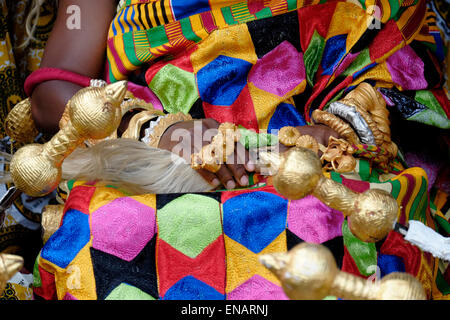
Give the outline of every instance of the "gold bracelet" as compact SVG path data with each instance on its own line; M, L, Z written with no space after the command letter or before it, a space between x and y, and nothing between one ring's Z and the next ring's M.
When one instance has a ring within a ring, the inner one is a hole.
M235 143L239 141L240 137L240 132L237 126L232 123L222 123L218 129L218 134L214 136L210 144L203 146L199 153L191 154L191 167L196 170L203 169L215 173L220 170L221 165L228 159L226 158L235 152Z
M188 114L185 114L181 112L174 114L169 114L160 120L158 124L155 127L149 137L149 140L148 145L155 148L158 148L159 142L162 136L167 129L172 125L178 122L180 122L192 120L192 116Z

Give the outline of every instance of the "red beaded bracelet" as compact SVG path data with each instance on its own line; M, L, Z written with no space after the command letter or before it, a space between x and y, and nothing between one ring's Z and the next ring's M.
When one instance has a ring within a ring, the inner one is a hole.
M24 86L24 90L28 97L31 97L32 93L36 86L44 82L54 80L58 80L67 81L81 86L86 87L90 86L91 78L77 73L61 69L55 68L42 68L38 69L29 75L26 80Z

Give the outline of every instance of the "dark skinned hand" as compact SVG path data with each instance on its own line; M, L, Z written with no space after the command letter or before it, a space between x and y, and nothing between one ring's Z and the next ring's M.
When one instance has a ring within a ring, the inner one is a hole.
M190 163L190 158L191 154L199 152L202 146L210 143L213 136L217 134L220 123L213 119L206 119L180 122L170 126L162 136L159 144L159 148L173 152ZM235 153L228 159L226 164L221 166L221 168L216 174L203 169L198 170L199 174L214 187L221 185L228 189L233 189L238 186L248 186L248 173L256 171L256 167L248 151L239 143L237 143ZM339 136L335 131L324 125L314 125L310 126L302 126L296 127L302 135L311 135L320 143L327 147L330 135L339 138ZM280 144L280 152L285 152L288 148Z

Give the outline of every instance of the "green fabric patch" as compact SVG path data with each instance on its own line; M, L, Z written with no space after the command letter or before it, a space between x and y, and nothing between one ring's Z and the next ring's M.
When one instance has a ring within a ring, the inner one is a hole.
M191 21L190 23L189 17L187 17L180 20L181 30L182 28L182 33L185 37L187 39L193 41L197 43L201 41L202 39L195 34L192 28Z
M314 30L310 43L303 56L307 80L309 85L312 86L314 85L314 78L319 66L323 53L325 46L325 41L323 37L318 34L317 30Z
M159 237L176 249L193 259L222 234L222 228L219 202L210 197L196 194L186 194L173 200L158 211L157 220L158 225Z
M347 76L349 76L362 69L373 62L371 61L370 57L369 48L364 48L358 55L355 59L342 73L342 75Z
M417 90L414 99L418 102L428 107L428 108L446 118L447 118L445 111L442 108L440 104L435 97L431 91L427 90L419 90L418 92Z
M33 287L37 288L42 286L42 283L40 275L38 265L39 267L40 252L37 258L36 257L35 263L33 269Z
M408 120L410 120L426 124L437 127L443 129L450 129L450 121L445 115L445 117L434 111L429 109L426 109L408 118Z
M124 51L129 61L135 66L139 66L141 63L136 56L136 51L134 38L134 34L133 32L130 32L123 34Z
M261 19L265 18L272 17L272 13L270 9L270 8L267 7L255 13L255 15L257 19Z
M374 243L367 243L360 240L353 235L348 227L348 223L345 219L342 227L343 237L345 246L355 262L361 275L366 276L372 275L374 271L372 267L377 266L377 254L376 247Z
M111 292L105 299L106 300L156 300L155 298L136 287L129 285L125 283L122 283L113 290Z
M171 64L167 64L155 75L149 85L149 88L153 90L158 97L167 112L172 113L182 112L187 114L192 106L199 97L199 96L194 74L181 69Z
M444 277L440 271L441 270L438 270L436 278L436 283L437 287L442 294L445 295L450 294L450 284L447 283Z
M225 22L229 25L233 25L238 23L234 18L230 7L224 7L222 8L221 9Z
M164 25L159 25L159 26L146 30L150 45L153 48L160 46L169 42L165 31Z

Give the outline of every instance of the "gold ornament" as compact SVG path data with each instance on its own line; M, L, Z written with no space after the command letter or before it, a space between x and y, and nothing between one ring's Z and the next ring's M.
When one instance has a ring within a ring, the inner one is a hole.
M23 267L24 262L22 257L14 255L8 254L0 254L0 296L6 287L7 282Z
M218 134L214 136L210 144L203 146L199 153L195 153L191 155L191 167L196 170L203 169L215 173L220 170L221 164L227 161L227 158L234 153L235 147L235 143L239 141L240 137L240 132L236 125L229 123L221 123L218 129Z
M64 205L46 205L42 213L42 219L41 223L42 227L42 238L44 245L52 234L58 230L60 226L63 215L64 209Z
M384 277L378 282L374 283L348 273L340 271L337 267L335 259L329 249L322 245L304 242L296 246L287 253L280 253L260 255L260 262L265 266L281 281L283 289L289 298L295 300L318 300L330 295L349 300L425 300L426 296L422 284L411 274L395 272Z
M14 106L6 118L5 123L5 131L8 136L12 139L20 143L31 143L38 134L39 133L35 125L34 121L32 117L31 102L29 98L23 100Z
M323 167L327 170L331 170L332 169L337 172L340 173L350 172L354 170L356 166L356 159L352 156L355 150L347 141L330 136L328 146L324 151L320 159L322 161L326 161L330 162Z
M160 139L166 130L172 125L178 122L188 121L192 120L192 115L186 114L180 112L175 114L169 114L159 120L159 123L155 127L151 135L150 134L148 145L155 148L158 148Z
M141 129L143 124L159 116L158 115L157 113L156 115L154 111L141 111L132 117L129 123L127 128L121 137L123 138L127 138L131 139L138 140L140 139L140 135Z
M317 155L311 150L299 147L294 147L282 154L264 152L260 152L260 158L267 163L276 171L272 177L274 186L279 193L289 199L301 199L308 195L313 195L330 207L340 211L347 217L350 230L356 237L365 242L376 242L384 238L392 230L398 214L398 204L391 194L383 190L377 189L370 189L362 193L357 193L338 183L323 176L321 163Z
M349 124L343 120L331 113L317 109L313 111L311 116L312 120L317 124L317 123L325 125L329 127L338 133L342 137L346 140L353 144L361 144L359 137Z
M290 126L285 126L280 129L278 134L278 138L280 142L286 146L295 146L297 140L301 135L297 128Z
M107 137L118 128L122 117L120 106L126 92L127 81L121 81L101 88L95 87L84 88L77 92L68 102L70 121L45 144L30 144L19 149L12 158L10 168L12 180L17 188L28 195L37 197L45 195L53 191L61 181L61 166L64 159L79 145L86 139L102 139Z

